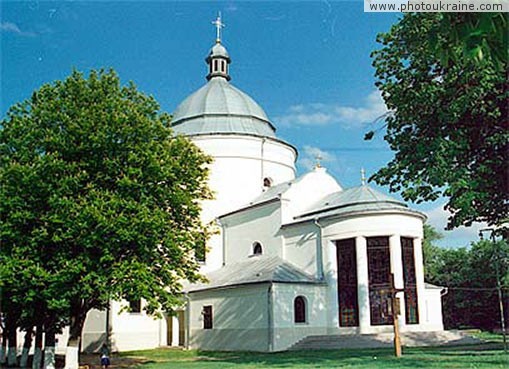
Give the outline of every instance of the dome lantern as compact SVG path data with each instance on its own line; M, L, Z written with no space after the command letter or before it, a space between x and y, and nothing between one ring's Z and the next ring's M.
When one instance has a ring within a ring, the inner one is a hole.
M209 54L205 60L209 67L209 73L206 78L209 80L215 77L219 77L224 78L229 81L231 78L228 73L228 66L231 60L225 47L221 43L221 29L225 26L221 21L221 13L219 13L215 21L211 22L216 26L216 43L212 48Z

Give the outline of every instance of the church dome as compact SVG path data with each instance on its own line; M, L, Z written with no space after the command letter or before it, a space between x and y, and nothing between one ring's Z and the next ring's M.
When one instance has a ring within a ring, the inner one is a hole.
M247 94L230 84L229 65L231 60L227 50L221 42L220 31L223 26L220 17L214 22L217 28L217 36L216 41L205 60L208 65L209 72L207 76L208 83L187 97L175 110L171 124L172 128L176 133L190 136L212 134L244 134L275 138L275 128L261 107Z
M275 137L275 129L261 107L249 96L232 85L224 78L217 76L210 79L208 83L185 99L177 108L173 116L172 127L175 132L186 135L218 133L231 133L252 134L267 137Z

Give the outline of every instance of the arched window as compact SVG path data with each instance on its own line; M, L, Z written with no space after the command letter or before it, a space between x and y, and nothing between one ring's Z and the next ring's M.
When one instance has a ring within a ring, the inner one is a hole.
M297 323L305 323L306 321L306 301L304 297L302 296L297 296L294 301L294 322Z
M267 188L268 188L272 186L273 180L269 177L265 177L263 180L263 186Z
M256 243L253 243L253 255L262 255L263 251L262 245L258 242L254 242Z

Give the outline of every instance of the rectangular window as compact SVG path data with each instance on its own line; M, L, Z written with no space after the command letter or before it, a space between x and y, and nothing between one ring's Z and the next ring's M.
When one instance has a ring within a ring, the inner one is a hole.
M129 303L130 312L133 313L141 313L141 300L139 299L135 299L137 300L130 300Z
M339 322L341 327L351 327L359 325L358 308L357 279L356 250L355 239L354 238L342 240L336 242L337 258L339 313Z
M213 306L209 305L207 306L203 306L203 312L202 310L203 320L203 329L212 329L213 327L212 307Z
M413 238L401 237L401 238L403 272L405 295L405 312L406 324L419 324L417 291L416 280L414 248Z
M390 293L388 292L390 287L390 260L389 237L369 237L367 240L368 270L369 282L370 312L371 310L371 325L389 325L393 323L390 306Z

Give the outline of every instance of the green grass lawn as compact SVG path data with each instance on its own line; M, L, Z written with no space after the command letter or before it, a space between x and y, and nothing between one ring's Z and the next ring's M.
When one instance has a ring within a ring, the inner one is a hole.
M388 349L352 350L332 350L289 352L267 354L247 352L213 352L193 350L163 349L123 353L122 357L126 359L133 359L137 362L135 366L139 369L164 369L168 368L197 369L228 368L242 369L285 368L300 368L304 369L313 368L412 368L416 369L451 368L466 369L471 368L494 369L500 368L509 369L509 357L504 354L500 343L489 343L481 345L464 347L420 348L412 348L404 349L403 357L398 359L393 356L392 351Z

